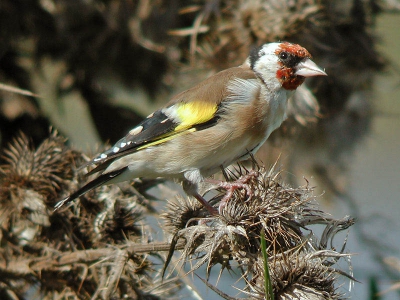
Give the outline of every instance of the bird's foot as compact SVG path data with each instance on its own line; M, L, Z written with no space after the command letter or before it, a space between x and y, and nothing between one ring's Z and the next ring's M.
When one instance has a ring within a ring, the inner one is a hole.
M218 211L220 215L222 213L221 212L233 195L234 191L238 189L244 189L246 190L247 200L245 201L249 201L253 196L253 190L252 190L250 185L248 184L251 179L257 176L258 176L258 172L254 170L250 170L248 174L242 176L236 180L231 182L222 181L218 183L219 187L226 189L227 192L221 200L219 206Z

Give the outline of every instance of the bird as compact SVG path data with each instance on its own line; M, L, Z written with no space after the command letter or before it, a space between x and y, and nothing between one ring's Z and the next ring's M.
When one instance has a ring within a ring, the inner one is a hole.
M222 168L226 168L233 163L247 159L258 150L274 130L279 127L286 118L287 101L307 77L327 75L325 71L312 61L310 53L302 46L287 42L273 42L254 48L242 65L226 69L211 76L191 88L176 95L162 108L154 112L132 129L126 135L107 150L93 158L87 165L96 165L87 175L98 175L93 179L55 205L56 210L93 189L105 184L111 184L138 178L171 178L180 181L186 194L195 198L212 214L218 214L217 210L207 202L199 192L199 185Z

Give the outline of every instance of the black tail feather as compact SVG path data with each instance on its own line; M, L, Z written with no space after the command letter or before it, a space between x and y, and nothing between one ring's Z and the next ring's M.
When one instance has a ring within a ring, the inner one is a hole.
M65 204L66 204L83 195L89 191L106 183L112 179L123 173L126 169L128 167L125 167L125 168L104 174L101 175L80 188L64 199L58 202L54 207L54 211L58 210L60 208Z

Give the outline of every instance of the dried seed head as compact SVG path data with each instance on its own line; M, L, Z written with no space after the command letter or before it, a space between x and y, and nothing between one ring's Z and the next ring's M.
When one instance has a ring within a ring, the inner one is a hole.
M314 252L290 251L276 256L269 259L269 267L270 279L272 283L274 292L276 298L283 299L343 299L344 295L338 292L335 283L339 275L343 275L352 278L351 276L339 271L333 267L333 262L343 257L349 257L349 255L339 253L332 250L323 250ZM265 292L263 288L265 274L262 255L260 256L252 266L251 274L253 274L252 280L248 282L256 295L257 299L265 299Z
M186 227L192 225L188 222L191 220L200 217L202 213L202 208L203 208L197 200L191 198L178 196L174 199L168 200L166 208L166 212L160 216L165 220L165 224L167 232L174 234L180 230ZM193 226L195 223L192 223Z
M264 298L263 292L264 272L261 253L260 235L263 230L267 246L267 253L270 258L271 271L275 294L285 298L284 291L290 290L301 294L302 288L315 289L323 295L331 295L333 299L337 299L334 284L335 279L334 270L327 267L334 264L334 259L338 259L344 255L333 250L323 250L332 245L332 240L336 233L347 228L354 223L352 219L334 220L312 205L313 200L312 189L307 185L297 188L292 188L280 182L279 173L272 170L268 172L260 166L254 166L258 171L248 170L240 164L236 169L227 174L228 183L236 182L247 183L247 187L241 186L234 191L218 215L196 220L191 220L180 218L183 214L175 214L175 218L169 217L168 222L176 222L177 227L170 223L168 225L176 230L174 241L183 238L186 242L181 258L181 263L190 260L192 265L191 271L198 269L201 265L206 264L208 277L212 267L220 263L221 269L230 268L231 260L236 260L241 267L244 277L253 291L259 289L260 298ZM310 224L320 224L326 227L320 242L307 227ZM168 205L169 210L166 215L172 216L180 207ZM224 197L226 190L216 189L220 194L210 201L218 200ZM315 283L307 277L315 277ZM193 264L193 258L198 260Z
M67 186L69 181L73 178L73 172L70 167L79 157L79 155L65 146L65 139L60 137L55 130L36 150L33 149L27 137L22 133L17 137L13 141L5 151L3 158L5 162L0 168L0 223L4 231L9 229L9 225L11 234L21 243L24 244L34 239L36 234L40 232L40 226L50 226L48 205L55 202L57 197L57 193L63 187Z
M127 237L140 235L141 231L141 226L139 226L139 222L143 217L144 208L139 205L137 195L130 193L125 189L125 193L121 193L121 189L115 185L113 186L105 186L100 189L96 196L97 200L102 208L100 212L97 213L94 222L94 230L97 234L97 240L110 243L112 242L117 243L125 241Z
M8 193L10 189L18 187L25 188L32 188L44 196L46 201L55 201L54 197L56 197L58 192L67 180L72 180L74 174L70 166L82 159L78 153L65 146L65 139L60 137L55 130L36 150L33 149L27 137L22 133L17 137L14 140L4 152L4 159L6 163L0 167L0 175L2 179L3 192Z

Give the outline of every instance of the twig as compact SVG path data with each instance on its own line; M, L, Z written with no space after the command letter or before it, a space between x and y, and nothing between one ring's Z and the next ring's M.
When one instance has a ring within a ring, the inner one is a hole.
M132 244L124 249L106 248L82 250L71 252L66 252L55 255L54 254L38 258L22 259L8 262L7 265L0 265L0 272L4 272L5 274L26 275L34 273L39 273L44 270L53 270L62 267L71 266L78 263L93 263L100 260L107 260L111 258L114 259L121 256L121 251L122 249L124 254L130 256L134 254L164 251L169 251L171 246L170 243L164 242L159 243L143 244ZM176 244L175 249L179 250L184 248L185 242L182 240Z

